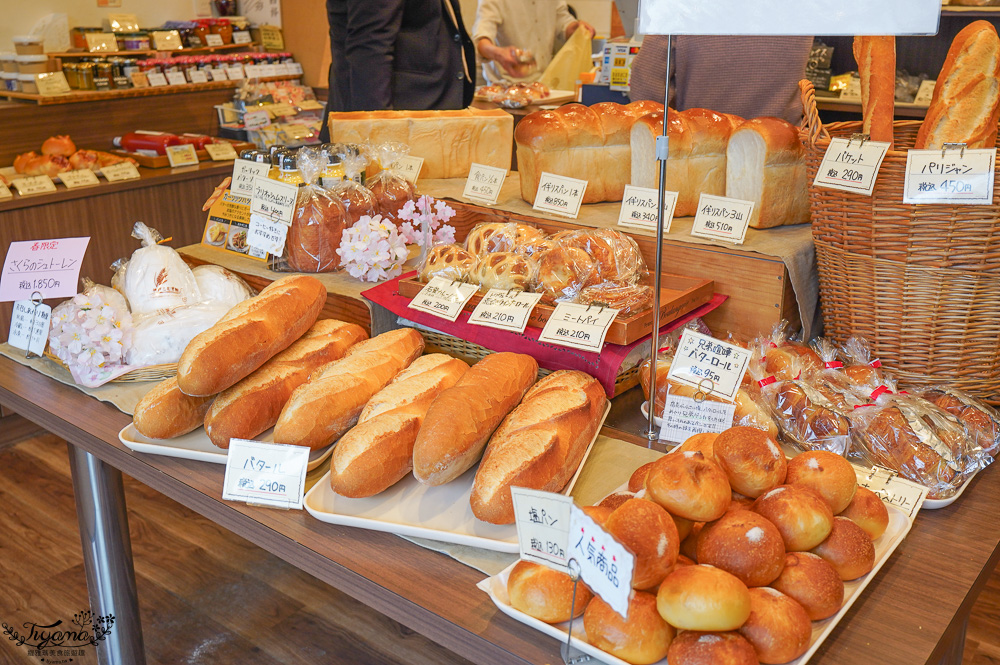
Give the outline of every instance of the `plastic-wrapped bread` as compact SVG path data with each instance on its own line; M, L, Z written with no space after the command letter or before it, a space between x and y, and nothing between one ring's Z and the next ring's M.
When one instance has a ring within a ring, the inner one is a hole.
M492 289L527 291L532 287L534 269L531 260L512 252L498 252L482 256L468 274L470 282L479 284L481 292Z
M203 300L194 275L181 256L171 247L159 244L162 240L161 235L141 222L136 222L131 235L142 242L142 247L136 250L127 263L123 283L123 289L133 316L153 314L161 310L193 305Z
M806 375L823 369L823 362L817 353L808 346L791 340L789 334L789 324L787 320L782 320L773 326L769 336L759 338L754 342L761 346L766 374L781 380L798 378L800 374Z
M991 457L996 457L1000 449L1000 413L995 408L960 390L946 386L933 386L914 390L914 394L945 410L961 422L968 436Z
M547 304L566 301L574 301L585 287L598 285L601 281L597 266L593 259L585 250L553 241L554 248L534 254L532 258L537 261L537 270L535 274L535 291L543 294L541 301Z
M861 90L863 113L863 133L869 134L870 140L892 143L896 78L895 38L891 36L855 36L853 44L853 52L861 79Z
M466 281L477 262L476 257L458 245L436 245L429 250L423 264L420 268L418 277L421 282L427 282L434 277L441 277L445 279L457 281Z
M465 249L474 256L481 257L489 253L498 252L513 252L518 247L525 244L537 242L545 237L545 233L536 227L527 224L512 222L489 222L476 225L468 234L465 241Z
M551 240L564 246L577 248L586 252L594 261L601 281L623 284L634 284L646 273L645 265L637 243L630 237L615 229L605 229L564 231L551 236Z

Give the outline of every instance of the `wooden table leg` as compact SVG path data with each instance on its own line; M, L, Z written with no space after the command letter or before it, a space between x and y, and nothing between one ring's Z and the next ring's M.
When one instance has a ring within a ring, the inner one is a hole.
M960 623L947 650L941 658L938 665L961 665L963 659L963 655L965 644L966 633L969 621L969 617L968 613Z

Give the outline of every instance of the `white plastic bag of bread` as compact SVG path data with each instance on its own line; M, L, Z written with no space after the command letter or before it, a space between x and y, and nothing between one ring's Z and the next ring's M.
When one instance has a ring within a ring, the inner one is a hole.
M392 222L398 226L403 222L398 216L400 211L407 202L416 199L415 186L390 167L400 159L411 153L409 147L402 143L386 142L388 143L370 144L371 160L379 165L381 170L366 181L365 186L372 194L377 202L377 211L384 219Z
M223 267L212 264L204 264L191 268L204 301L213 301L225 304L230 308L255 295L255 291L240 277Z
M372 111L331 113L329 117L330 142L352 144L395 142L410 146L410 154L424 159L420 177L427 179L467 177L472 163L509 169L512 149L513 117L502 109L486 110L470 108L461 110L419 111Z
M340 158L344 171L344 178L332 187L333 193L341 200L346 212L345 227L350 228L364 216L373 216L378 213L378 201L375 196L370 190L358 183L363 178L368 161L368 157L360 150L355 145L337 144L335 154Z
M299 149L295 155L296 165L305 183L298 191L293 218L288 230L284 249L285 257L290 267L297 272L317 273L334 271L341 266L340 257L337 253L344 231L347 227L347 211L339 195L319 185L319 178L327 164L327 157L319 148L307 146Z
M203 300L193 273L178 253L171 247L159 244L163 239L161 235L141 222L136 222L131 235L142 243L142 247L134 251L125 268L123 289L133 315L152 314L159 310L165 310L194 304Z
M226 315L231 309L230 304L216 301L196 302L188 306L169 308L133 316L132 342L125 355L126 364L137 367L178 362L184 350L195 336L210 328Z

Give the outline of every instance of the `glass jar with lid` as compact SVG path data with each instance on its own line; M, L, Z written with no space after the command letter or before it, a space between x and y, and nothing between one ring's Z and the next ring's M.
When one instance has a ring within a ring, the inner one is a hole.
M223 44L231 44L233 39L233 28L231 22L226 18L217 18L213 19L209 19L209 29L211 34L218 34L222 40Z

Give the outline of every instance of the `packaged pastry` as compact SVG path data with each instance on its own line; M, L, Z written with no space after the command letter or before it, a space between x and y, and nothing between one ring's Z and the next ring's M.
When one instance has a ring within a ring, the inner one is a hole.
M792 341L789 334L789 321L782 320L773 327L769 336L760 338L766 347L763 351L764 367L768 375L773 376L776 380L795 379L801 374L806 374L823 369L823 364L820 358L814 351L804 344ZM795 372L790 369L794 364Z
M142 247L134 251L125 270L123 289L133 315L152 314L159 310L164 310L191 305L199 302L203 299L192 271L177 252L171 247L159 244L163 239L161 235L141 222L136 222L131 236L141 241Z
M242 278L221 266L210 264L195 266L192 270L204 301L215 301L232 307L256 294Z
M933 386L915 389L913 393L943 409L956 418L963 426L967 435L991 457L995 458L1000 448L1000 412L978 399L960 390L946 386Z
M841 354L844 359L844 373L855 382L863 386L869 386L874 389L883 384L883 373L881 361L877 358L872 358L868 340L859 336L851 336L844 343Z
M583 288L578 297L578 302L582 304L603 306L619 310L619 314L633 314L651 308L653 304L653 288L647 285L609 282L605 282L600 284Z
M171 308L133 317L134 326L131 345L126 354L127 365L139 367L177 362L190 341L197 335L215 325L232 308L225 303L214 301L206 301L183 307Z
M477 263L477 258L456 243L447 245L436 245L429 250L424 262L420 268L418 279L422 282L427 282L434 277L441 277L445 279L457 281L468 281L471 271Z
M507 223L496 222L477 224L469 233L466 238L465 245L466 250L478 257L494 252L514 252L518 247L527 243L537 243L545 238L545 233L536 227L527 224L512 222Z
M400 211L407 201L415 200L416 196L415 187L392 167L399 159L408 155L409 149L405 144L389 142L370 147L381 169L377 174L367 180L365 186L373 193L378 205L378 212L386 219L390 220L398 226L401 222L398 216Z
M313 273L333 271L340 267L340 258L336 251L339 247L346 226L347 212L339 196L317 183L326 165L326 157L318 147L304 147L297 150L296 163L300 174L306 184L299 188L293 219L288 231L285 247L285 253L289 266L297 271Z
M867 383L858 383L847 372L843 362L838 359L839 350L831 340L819 336L811 342L811 346L823 363L823 370L803 375L801 379L828 397L838 412L846 416L856 407L871 402L870 396L876 386L869 388ZM855 375L862 379L866 378L864 374L856 371Z
M495 252L484 256L480 258L470 272L469 281L479 284L481 292L493 289L527 291L531 289L534 270L530 260L512 252Z
M340 198L346 212L345 226L352 227L363 215L373 216L378 213L378 201L373 193L366 187L361 184L368 161L367 157L360 151L353 147L342 144L337 144L336 151L340 158L344 171L344 179L336 183L332 188L336 196Z
M645 272L645 266L637 244L633 239L614 229L563 231L552 236L552 240L569 247L575 247L587 253L594 261L602 281L630 284L635 284Z
M537 261L537 267L535 291L543 294L541 301L547 304L553 304L557 302L575 302L580 292L586 287L595 285L601 282L597 266L585 250L556 242L553 248L537 253L531 257Z

